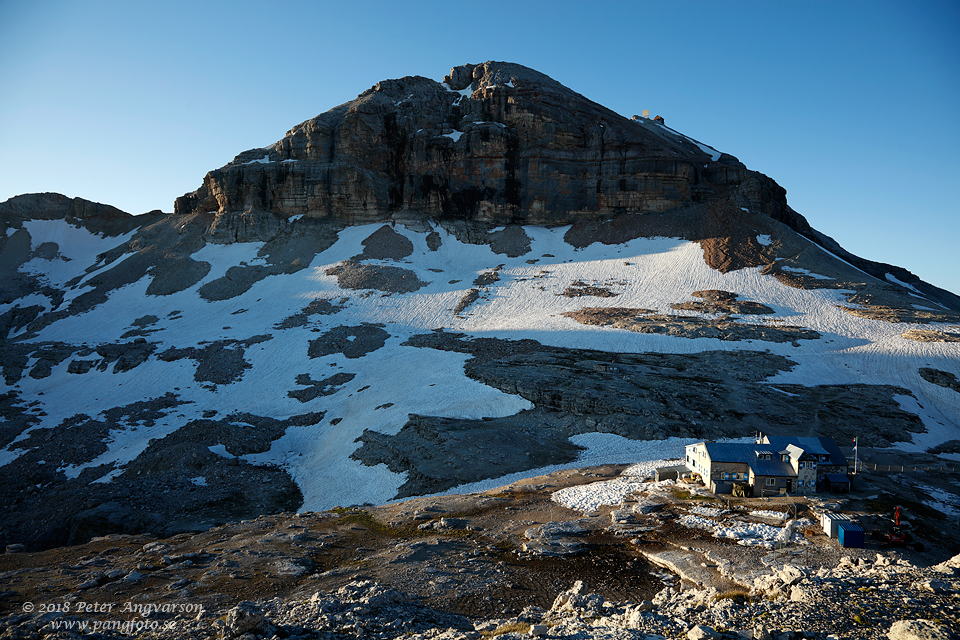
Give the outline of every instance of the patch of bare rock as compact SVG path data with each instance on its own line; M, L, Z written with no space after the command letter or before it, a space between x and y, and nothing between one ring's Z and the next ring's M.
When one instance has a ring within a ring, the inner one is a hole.
M960 393L960 381L955 374L928 367L919 368L920 375L928 382Z
M487 287L499 281L499 271L503 268L504 264L502 264L490 270L480 273L474 280L473 284L478 287Z
M874 295L869 295L865 291L861 291L848 297L848 302L861 306L839 306L842 310L854 316L894 323L926 324L939 322L957 323L960 319L960 314L946 310L937 311L912 308L910 304L897 305L893 304L885 304ZM909 331L902 335L909 339L924 341L945 341L950 342L960 340L958 334L931 330L916 330L916 333ZM907 333L913 334L908 337Z
M453 313L457 315L461 314L464 311L480 297L480 290L477 288L470 288L458 302L453 309Z
M469 307L481 297L482 292L487 291L487 288L500 281L499 272L505 265L501 264L492 269L479 273L473 282L474 287L468 290L461 298L452 310L454 314L460 315Z
M444 230L451 234L459 241L466 244L487 245L495 253L512 257L519 257L529 252L531 240L521 224L509 224L503 227L496 228L494 225L473 220L460 220L442 219L438 222ZM440 247L440 236L434 231L429 235L435 238L432 243L430 237L427 238L428 246L433 250Z
M822 336L812 329L788 325L749 324L737 322L735 317L708 318L651 313L650 310L627 308L588 308L561 314L581 323L651 334L661 334L689 338L713 338L728 341L758 340L779 343L788 342L795 343L799 340L816 340ZM751 313L766 313L754 309ZM683 303L689 305L697 305L701 303Z
M369 289L382 291L388 293L408 293L419 289L429 283L420 281L414 272L400 267L380 265L363 264L354 260L348 260L326 270L325 274L337 277L339 288L350 289Z
M163 419L186 403L170 392L164 396L109 409L94 417L78 414L62 421L55 429L33 429L23 441L31 450L0 468L0 542L25 544L31 550L66 544L79 544L99 535L151 532L166 534L206 529L213 523L295 508L302 503L302 494L284 469L252 465L240 456L267 451L288 427L317 424L324 413L308 413L278 419L241 412L220 417L212 409L169 434L158 428L156 436L136 459L116 467L112 464L91 464L107 447L105 441L111 433L160 427ZM67 477L62 469L78 468Z
M738 294L720 290L693 291L692 295L701 298L703 300L670 304L671 308L678 310L689 310L703 313L716 314L724 313L729 314L771 314L775 311L769 307L753 301L740 301Z
M904 338L921 342L960 342L960 334L936 330L912 329L905 332L900 335Z
M567 297L579 297L583 296L606 297L614 297L620 294L615 293L604 287L590 285L578 280L569 285L560 295Z
M340 326L329 329L319 337L309 342L308 353L309 358L316 358L338 353L342 353L346 358L354 359L362 357L382 347L390 336L381 324L373 324L365 323L357 326Z
M185 348L171 348L159 354L158 359L169 362L187 358L197 361L197 369L193 378L199 382L207 382L213 385L225 385L237 381L251 365L244 358L245 349L257 344L271 340L272 336L267 334L252 337L245 340L220 340L205 344L202 348L191 347Z
M384 259L399 260L410 256L414 250L412 242L404 236L398 233L390 225L384 225L361 242L364 248L363 253L356 257L355 260L374 259Z
M275 325L276 329L288 329L305 326L310 322L310 318L315 315L331 315L337 313L342 310L346 298L341 298L338 304L333 303L330 299L324 298L317 298L312 301L299 312L288 317Z
M293 390L288 392L288 396L294 398L303 403L316 399L317 397L331 395L339 390L340 387L353 379L356 374L340 372L320 380L314 380L309 373L298 374L295 380L296 384L305 386L304 389Z

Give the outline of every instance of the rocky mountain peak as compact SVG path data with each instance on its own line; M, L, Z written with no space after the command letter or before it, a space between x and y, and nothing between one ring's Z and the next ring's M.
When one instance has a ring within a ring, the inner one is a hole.
M46 192L19 195L0 203L0 215L8 216L13 215L29 219L86 219L92 218L111 219L132 217L131 215L112 206L86 200L82 198L73 198L57 193Z
M381 81L355 99L294 127L276 144L240 153L230 164L208 173L199 189L176 200L177 214L217 212L214 228L223 242L244 238L237 234L250 227L249 218L306 216L331 219L350 224L389 220L456 219L502 224L511 223L555 225L625 213L654 213L702 202L721 201L737 207L749 207L807 232L806 222L786 205L785 191L770 178L749 170L734 157L713 149L650 119L630 120L582 96L540 72L513 63L487 62L454 67L442 83L416 76Z
M163 215L160 211L153 211L143 216L135 216L110 205L52 192L21 194L0 203L0 230L10 235L22 228L24 222L32 220L63 220L73 226L107 236L115 236L134 229L148 221L152 221Z

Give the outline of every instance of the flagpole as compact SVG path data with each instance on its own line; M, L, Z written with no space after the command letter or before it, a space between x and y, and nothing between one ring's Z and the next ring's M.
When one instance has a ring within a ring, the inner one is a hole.
M854 474L858 473L858 436L854 438L855 464Z

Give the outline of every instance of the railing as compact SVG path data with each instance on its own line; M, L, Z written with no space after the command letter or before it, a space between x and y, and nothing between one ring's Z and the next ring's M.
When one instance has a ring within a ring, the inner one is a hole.
M898 473L923 472L939 471L946 472L955 472L957 468L952 466L906 465L881 465L861 462L859 467L861 471L885 472Z

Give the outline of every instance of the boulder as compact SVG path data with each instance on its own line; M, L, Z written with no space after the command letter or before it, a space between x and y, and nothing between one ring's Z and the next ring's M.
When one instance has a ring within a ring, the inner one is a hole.
M772 636L769 630L764 626L759 626L754 628L753 633L753 640L772 640Z
M914 588L921 591L925 591L940 594L952 593L956 590L953 584L948 581L931 579L932 580L925 580L914 583Z
M806 577L806 571L793 565L786 565L783 569L782 568L776 576L787 586L791 586L796 584Z
M816 593L809 588L801 586L793 586L790 591L790 599L792 602L809 603L814 603L816 600Z
M753 584L753 591L756 593L775 595L781 592L783 583L777 575L765 574L755 578Z
M700 625L692 628L686 633L686 637L689 640L707 640L720 637L720 635L714 631L711 627Z
M887 634L888 640L956 640L957 636L950 631L946 626L929 620L919 619L915 620L902 620L894 623Z
M931 568L938 573L955 574L960 573L960 554L957 554L948 560L936 565Z
M263 613L257 605L248 601L242 601L228 611L224 619L225 624L224 631L226 637L238 637L248 633L257 634L265 630L265 627L270 626L265 620Z
M588 615L596 615L602 607L604 602L604 598L598 594L584 594L585 586L582 581L577 580L569 590L558 595L553 604L551 611L559 612L566 611L586 611Z

